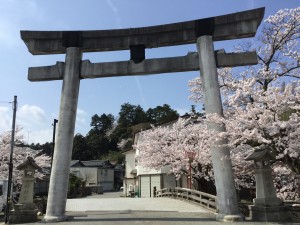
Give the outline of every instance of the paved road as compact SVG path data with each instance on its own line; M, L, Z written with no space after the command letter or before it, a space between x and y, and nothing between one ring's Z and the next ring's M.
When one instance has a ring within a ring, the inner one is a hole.
M205 225L224 225L224 222L219 222L215 221L215 214L210 213L196 205L188 203L183 201L165 198L150 199L132 198L120 198L121 192L116 192L114 193L105 193L102 195L95 195L79 199L71 199L67 201L67 210L66 214L70 217L68 221L57 223L46 223L50 225L131 225ZM226 225L258 225L265 224L269 225L282 224L293 224L291 223L272 223L252 222L246 221L244 222L233 222L235 223L226 222ZM39 225L41 222L35 223L28 223L24 225ZM0 225L5 224L0 222Z
M118 213L120 212L92 213L88 214L74 217L70 217L68 221L57 223L47 223L47 225L112 225L225 225L276 225L293 224L291 223L280 223L258 222L251 222L247 221L243 222L218 222L210 215L201 213L167 212L132 212L134 211L125 213L126 212ZM27 223L22 225L37 225L42 223L38 222L36 223ZM4 225L5 224L0 222L0 225ZM300 223L294 223L295 225Z

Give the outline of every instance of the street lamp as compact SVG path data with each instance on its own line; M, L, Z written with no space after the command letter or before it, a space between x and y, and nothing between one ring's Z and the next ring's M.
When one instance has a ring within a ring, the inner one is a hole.
M55 137L56 129L56 125L58 122L58 120L56 119L54 119L54 123L52 124L53 128L53 141L52 139L53 147L51 153L51 171L52 169L53 155L54 154L55 142Z
M192 181L191 167L191 163L194 161L196 154L196 152L194 151L185 151L185 154L189 160L189 189L192 189L191 181Z

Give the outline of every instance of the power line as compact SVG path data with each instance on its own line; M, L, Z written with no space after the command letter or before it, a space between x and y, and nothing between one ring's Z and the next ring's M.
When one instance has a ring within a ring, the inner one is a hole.
M14 109L14 103L16 102L13 101L0 101L0 105L2 103L11 104L12 108L13 109ZM17 107L17 105L18 107L17 102L15 107Z

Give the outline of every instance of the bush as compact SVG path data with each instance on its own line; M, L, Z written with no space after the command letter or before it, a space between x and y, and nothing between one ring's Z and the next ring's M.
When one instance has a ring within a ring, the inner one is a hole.
M82 187L83 187L85 182L80 178L79 178L73 174L70 174L69 181L69 187L68 194L68 198L72 198L80 196L82 196Z

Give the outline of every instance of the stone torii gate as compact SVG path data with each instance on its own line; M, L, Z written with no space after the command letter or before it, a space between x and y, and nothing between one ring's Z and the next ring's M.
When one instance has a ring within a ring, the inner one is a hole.
M28 78L31 81L63 80L59 115L59 119L50 183L45 221L62 221L66 219L65 212L68 185L69 167L72 150L80 80L87 78L98 78L120 76L143 75L200 70L205 96L206 113L215 113L223 115L217 72L217 67L230 67L257 64L257 52L233 53L228 54L223 51L214 51L213 41L218 41L251 37L255 36L257 29L260 24L264 14L264 8L247 11L226 15L178 23L148 27L111 30L79 31L21 31L21 37L26 44L30 53L34 55L61 54L66 53L65 62L57 62L54 66L29 67ZM229 150L223 147L211 148L212 159L216 185L219 211L216 220L227 221L244 219L239 212L233 176L231 160L221 160L230 156ZM196 43L198 51L185 56L155 59L145 59L145 49L186 44ZM92 63L88 60L82 61L82 53L87 52L117 51L120 50L130 50L130 61L99 63ZM225 128L212 123L209 128L221 131Z

